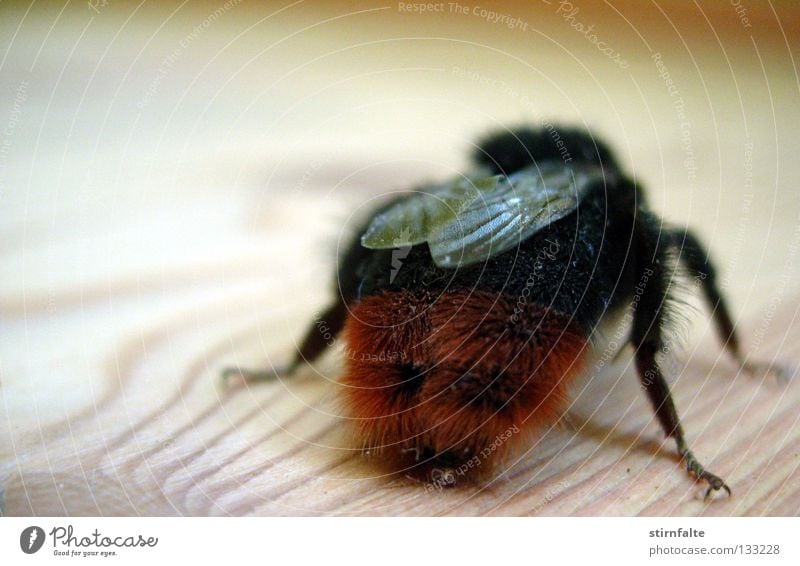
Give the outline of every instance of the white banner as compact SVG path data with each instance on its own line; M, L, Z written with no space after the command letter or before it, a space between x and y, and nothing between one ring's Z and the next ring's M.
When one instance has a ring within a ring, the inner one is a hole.
M580 559L618 564L798 564L798 518L356 518L4 518L0 520L0 564L180 564L192 559L221 564L272 563L337 564L382 566L418 564L537 564Z

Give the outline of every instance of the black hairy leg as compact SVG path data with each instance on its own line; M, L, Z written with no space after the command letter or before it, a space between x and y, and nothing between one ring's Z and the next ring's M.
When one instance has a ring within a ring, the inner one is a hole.
M319 319L312 321L298 350L290 363L282 367L267 369L251 369L235 367L226 368L222 372L222 377L226 382L232 377L240 377L246 382L270 381L282 377L292 375L302 364L313 362L325 351L330 344L332 338L338 335L344 324L348 311L346 303L341 298L323 312ZM324 328L321 328L320 324L324 324Z
M730 495L730 489L721 478L705 469L692 452L687 444L677 411L667 382L658 363L657 356L663 347L663 335L666 319L666 312L669 307L669 258L667 252L668 246L660 241L659 221L645 212L637 221L637 242L635 262L637 272L641 277L639 285L643 289L634 316L631 340L636 350L635 361L640 380L649 398L662 428L667 436L674 438L678 450L690 474L707 483L708 487L705 495L707 499L716 491L723 489Z
M781 364L748 360L742 353L737 332L725 299L718 286L716 270L707 251L693 232L681 229L673 229L663 232L668 244L675 251L694 279L701 287L704 298L712 314L720 339L741 369L754 376L768 374L774 375L779 381L787 381L792 372L791 369Z

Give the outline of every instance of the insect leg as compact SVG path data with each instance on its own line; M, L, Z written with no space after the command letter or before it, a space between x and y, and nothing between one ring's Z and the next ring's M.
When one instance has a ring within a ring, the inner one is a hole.
M238 375L248 382L267 381L290 375L304 363L312 362L318 358L333 341L343 327L348 310L344 301L339 297L337 301L327 309L311 323L300 346L291 362L287 366L262 370L256 370L234 367L224 369L222 373L223 380Z
M681 260L701 287L705 299L712 312L719 336L727 348L737 361L741 361L740 347L737 332L725 300L717 284L716 270L710 259L707 251L691 231L677 229L666 233L669 243L678 254Z
M737 332L725 299L718 286L716 271L707 251L696 236L690 230L675 229L667 232L666 236L670 246L678 253L681 260L701 287L705 299L712 314L720 338L731 355L743 370L753 375L768 373L772 373L780 380L786 380L791 373L791 369L778 364L747 360L741 351Z
M658 232L641 221L639 229L636 264L641 275L640 285L644 288L635 312L631 340L636 349L635 360L640 380L647 394L662 428L667 436L675 439L679 452L687 466L687 472L708 483L707 498L714 492L723 489L730 494L730 489L721 478L705 469L688 447L676 408L667 382L658 363L657 355L663 346L663 331L668 298L668 263L664 247L658 246Z

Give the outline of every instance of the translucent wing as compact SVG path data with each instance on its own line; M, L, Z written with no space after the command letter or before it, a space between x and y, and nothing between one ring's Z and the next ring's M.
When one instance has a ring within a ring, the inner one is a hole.
M464 209L454 221L441 228L427 239L434 262L440 267L449 268L480 262L511 249L543 228L573 212L593 181L602 179L601 169L592 166L580 167L549 165L522 170L502 179L494 190L477 198Z
M498 184L502 176L474 178L463 177L454 181L419 189L375 217L369 225L361 240L362 245L371 249L387 249L426 242L435 233L458 218L459 214L482 193L490 193Z
M451 268L480 262L511 249L543 228L573 212L593 181L602 180L601 168L589 165L570 167L557 164L544 164L521 170L507 177L497 176L481 180L464 180L436 187L433 191L413 195L382 213L373 220L362 239L362 244L369 248L390 248L427 242L434 262L440 267Z

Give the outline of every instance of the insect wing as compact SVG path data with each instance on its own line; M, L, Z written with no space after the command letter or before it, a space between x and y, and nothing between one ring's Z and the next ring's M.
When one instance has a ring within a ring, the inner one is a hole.
M422 188L409 195L376 216L370 223L361 240L363 246L372 249L387 249L426 242L436 233L457 219L468 206L482 195L491 193L503 177L499 176L477 178L463 177L451 182Z
M547 166L523 170L501 179L492 191L482 193L463 210L458 217L438 230L428 241L433 260L439 267L450 268L477 263L511 249L543 228L567 215L576 209L581 198L592 181L603 178L598 168L575 168L560 166Z

